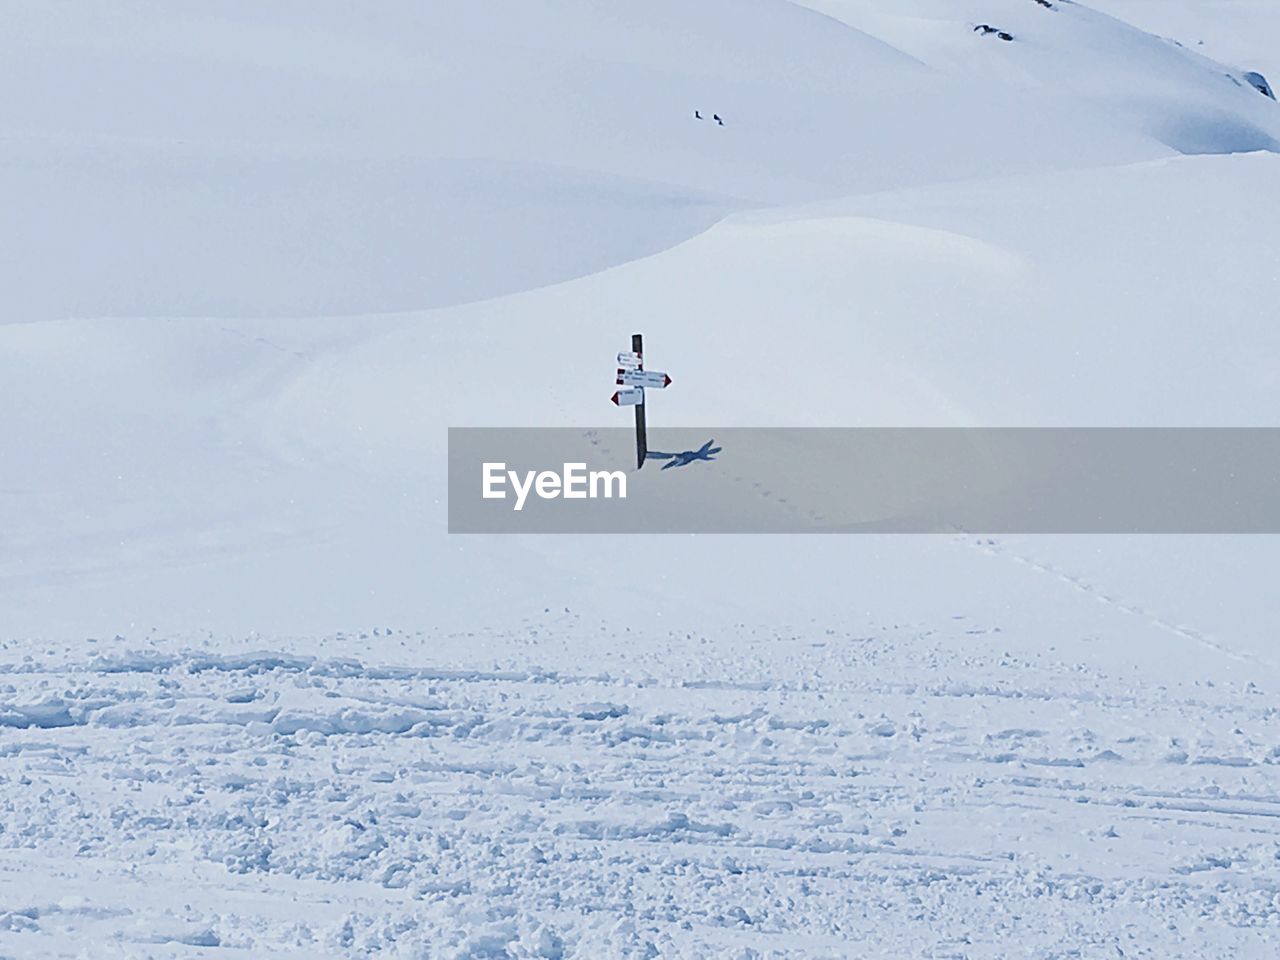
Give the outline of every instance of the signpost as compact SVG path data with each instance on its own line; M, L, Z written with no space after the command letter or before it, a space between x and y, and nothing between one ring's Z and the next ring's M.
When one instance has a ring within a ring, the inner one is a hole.
M641 334L633 334L631 350L617 354L617 385L624 387L613 394L612 401L616 406L635 406L637 470L643 467L647 454L647 429L645 411L645 388L663 389L673 381L666 373L655 371L644 371L643 366L643 339Z
M642 469L647 453L647 429L643 389L641 389L640 401L635 407L635 417L637 460L637 469ZM642 335L637 333L632 336L632 352L640 359L643 355L643 340ZM637 368L642 370L642 360Z
M626 370L619 368L616 384L628 386L645 387L660 389L664 388L672 382L670 377L665 373L653 371L635 370Z

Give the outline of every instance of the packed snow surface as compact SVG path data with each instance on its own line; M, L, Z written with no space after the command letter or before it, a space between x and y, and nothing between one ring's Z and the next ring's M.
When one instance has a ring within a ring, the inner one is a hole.
M1159 426L1272 425L1280 402L1279 108L1248 77L1280 75L1280 11L1264 0L936 0L464 1L62 2L8 4L1 52L0 162L0 606L0 957L212 957L1274 957L1280 947L1280 671L1275 540L1261 537L451 537L445 532L447 426L616 426L612 356L643 330L649 362L676 380L650 407L651 444L661 449L663 426L896 425ZM783 510L802 475L723 450L724 506L766 500ZM697 483L695 472L645 470L635 483Z
M1139 670L1086 660L1097 640L1027 651L1027 636L960 615L925 624L863 622L859 632L808 625L793 631L644 629L553 610L502 634L383 631L289 642L269 651L248 644L108 641L29 653L12 642L0 651L0 772L7 784L0 802L0 950L7 956L752 957L933 956L1006 958L1014 936L1022 956L1271 956L1279 923L1275 699L1251 682L1156 683ZM1171 636L1168 656L1196 656L1196 639Z

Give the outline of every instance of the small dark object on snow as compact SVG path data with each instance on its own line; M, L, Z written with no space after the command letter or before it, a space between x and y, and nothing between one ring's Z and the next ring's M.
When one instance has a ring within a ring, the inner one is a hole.
M695 118L700 119L704 119L701 114L699 110L695 110Z
M718 125L723 126L724 124L723 120L719 116L718 114L713 114L713 119L716 121Z
M1054 9L1054 5L1048 0L1035 0L1033 1L1048 9Z
M1276 101L1276 97L1266 78L1260 73L1251 71L1243 74L1243 78L1255 89L1264 95Z
M1011 34L996 28L988 24L980 24L974 27L974 31L983 35L989 35L994 34L1000 39L1004 41L1011 41L1015 38Z

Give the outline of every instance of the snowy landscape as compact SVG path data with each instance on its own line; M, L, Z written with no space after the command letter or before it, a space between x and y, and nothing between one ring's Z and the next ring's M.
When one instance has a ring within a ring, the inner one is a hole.
M447 532L448 427L628 427L631 413L612 406L614 355L642 330L648 359L675 378L650 413L650 443L661 449L664 428L916 426L1273 427L1280 405L1280 10L1272 0L435 0L17 1L3 5L0 43L0 423L0 958L1004 958L1276 958L1280 943L1280 541L1250 535L466 536ZM726 478L723 510L789 497L795 469L725 447L715 462L632 475L668 490L709 469Z

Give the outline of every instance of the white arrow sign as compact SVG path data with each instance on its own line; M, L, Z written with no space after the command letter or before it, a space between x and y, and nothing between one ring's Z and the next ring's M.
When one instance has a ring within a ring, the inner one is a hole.
M620 406L625 406L641 404L644 402L644 392L643 388L635 387L631 387L623 390L616 391L611 398L613 403Z
M642 359L640 354L632 352L617 353L617 362L618 366L630 369L638 369L642 367Z
M654 371L634 370L626 370L619 368L616 383L620 385L663 389L673 381L666 373Z

